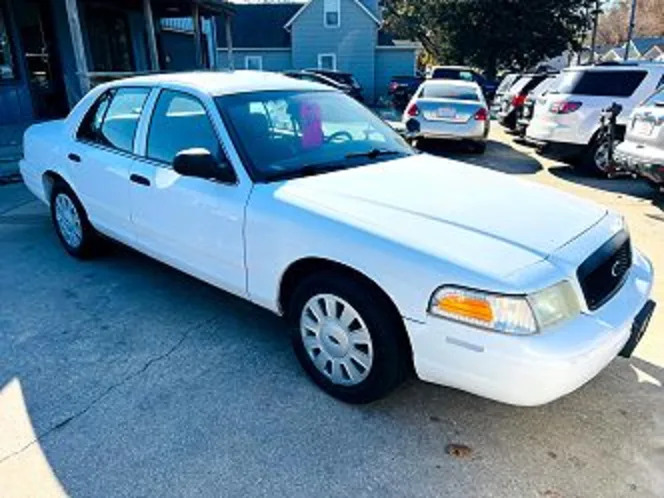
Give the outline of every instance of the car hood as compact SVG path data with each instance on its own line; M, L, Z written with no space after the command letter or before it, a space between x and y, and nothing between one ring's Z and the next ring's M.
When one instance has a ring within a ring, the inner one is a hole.
M597 223L607 214L605 208L549 187L464 163L423 154L361 167L287 181L276 189L279 200L361 229L386 239L487 276L501 277L541 260Z

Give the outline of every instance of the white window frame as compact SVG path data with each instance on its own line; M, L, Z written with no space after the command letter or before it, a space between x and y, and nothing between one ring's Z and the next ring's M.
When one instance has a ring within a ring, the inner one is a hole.
M341 24L340 0L323 0L323 23L325 28L339 28ZM330 12L337 12L337 24L328 24L327 15ZM330 3L336 3L336 8L332 9L328 8Z
M258 69L256 70L262 71L263 69L263 57L260 55L246 55L245 58L245 69L250 69L249 65L251 60L252 61L257 62ZM257 69L253 68L251 68L255 70Z
M319 54L318 55L318 69L326 69L337 70L337 58L335 53L321 53ZM333 62L331 68L325 67L322 64L322 59L325 57L331 57Z

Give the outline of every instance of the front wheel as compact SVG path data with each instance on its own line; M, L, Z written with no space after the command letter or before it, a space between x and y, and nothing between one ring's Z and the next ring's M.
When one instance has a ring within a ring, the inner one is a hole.
M291 301L290 314L294 352L303 368L315 383L330 395L345 402L358 404L371 402L383 397L403 380L405 351L401 351L399 345L400 324L396 320L398 314L392 313L386 300L380 293L359 279L328 273L322 273L308 278L299 285Z
M93 253L97 240L97 235L87 218L86 212L75 194L67 185L61 182L56 182L52 189L50 206L51 216L57 235L67 252L76 258L83 259L90 257Z

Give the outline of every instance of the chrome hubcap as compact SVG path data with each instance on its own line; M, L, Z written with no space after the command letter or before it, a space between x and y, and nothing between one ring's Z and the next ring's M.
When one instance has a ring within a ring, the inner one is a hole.
M609 146L607 142L602 142L598 147L595 153L594 159L596 165L600 170L605 171L609 168Z
M82 240L82 228L79 216L75 206L69 196L63 193L59 193L55 199L55 217L61 234L67 245L73 248L78 248Z
M373 346L367 327L359 313L345 300L330 294L318 294L310 299L304 306L300 321L300 330L305 350L317 369L335 384L349 386L358 384L367 378L371 370L373 359Z

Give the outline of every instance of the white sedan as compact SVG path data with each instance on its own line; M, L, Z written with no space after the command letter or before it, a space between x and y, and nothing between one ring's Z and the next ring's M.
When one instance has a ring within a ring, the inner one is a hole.
M29 189L50 207L55 229L65 249L76 258L92 257L101 235L113 238L172 266L284 316L291 320L295 354L310 377L329 394L351 403L369 402L386 395L412 370L422 379L516 405L544 404L574 390L597 374L620 353L629 356L642 335L655 304L649 300L653 279L652 265L631 243L623 218L607 209L543 186L453 161L415 153L396 133L362 105L327 87L274 74L238 71L137 77L95 87L64 120L33 125L25 133L21 173Z

